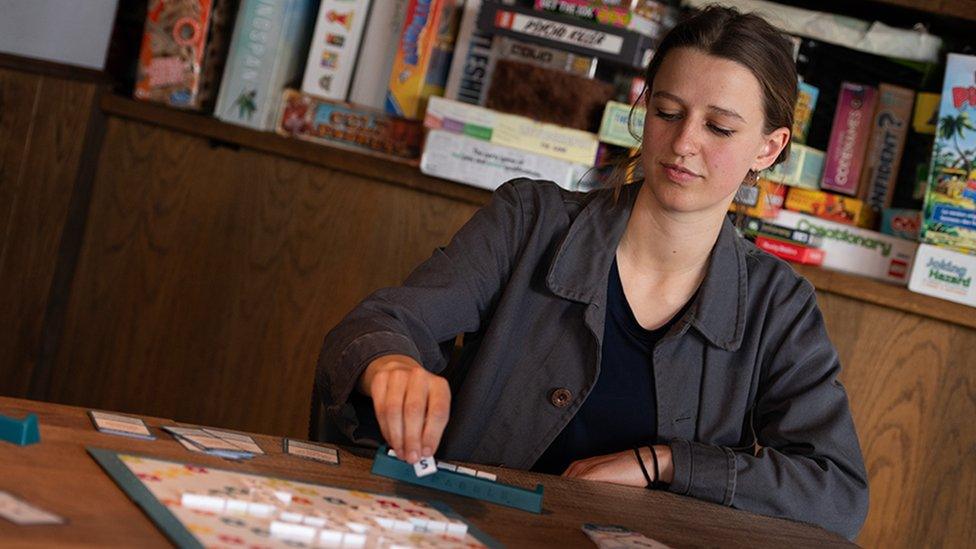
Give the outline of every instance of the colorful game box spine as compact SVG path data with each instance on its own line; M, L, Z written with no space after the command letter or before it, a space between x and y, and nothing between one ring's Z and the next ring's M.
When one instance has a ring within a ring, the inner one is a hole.
M831 135L827 151L823 176L820 187L825 190L853 196L858 196L858 185L863 164L865 151L871 131L871 125L877 94L876 88L844 81L841 87L831 131Z
M420 156L423 128L419 122L394 117L382 112L341 102L331 101L294 90L284 90L281 111L276 130L279 134L320 143L337 143L410 159L414 159Z
M642 136L646 112L645 108L638 106L632 109L631 105L612 101L608 101L603 115L598 133L599 141L630 149L634 149L640 147L640 141L633 135Z
M882 211L882 218L880 229L882 233L910 240L918 241L921 227L921 211L917 210L885 207Z
M819 89L805 82L799 82L797 101L794 111L794 121L791 138L794 145L806 143L807 137L819 94Z
M787 227L784 227L763 219L748 217L743 226L743 232L746 236L753 237L762 236L768 238L780 240L803 246L818 247L822 244L822 238L813 235L806 231Z
M922 238L926 243L952 247L964 252L976 254L976 130L973 122L976 118L976 55L948 54L938 119L939 131L934 144L925 199Z
M578 190L578 182L588 168L583 165L560 160L544 155L532 153L441 130L429 130L420 164L421 171L426 174L490 190L494 190L508 180L519 177L549 180L568 190Z
M613 5L607 2L596 0L534 0L534 10L571 16L605 25L626 29L656 38L661 37L666 30L656 20L643 16L646 12L656 10L663 10L665 6L652 0L641 0L639 9L632 9L627 5Z
M529 7L501 5L485 0L479 18L479 28L484 32L506 35L516 39L596 57L635 68L643 68L651 55L654 39L642 34L568 16L545 12L536 11Z
M737 213L741 211L745 215L758 218L771 218L776 216L782 207L786 196L786 187L778 183L760 178L756 186L741 186L737 192L729 211Z
M972 273L976 270L976 256L971 255L928 244L921 244L916 255L909 285L911 291L970 306L976 308L976 286L974 286Z
M797 188L790 188L786 198L785 207L790 210L813 215L836 222L850 224L866 228L872 228L875 218L872 210L862 201L858 199L827 192Z
M215 109L215 116L223 121L238 124L260 130L274 130L281 91L288 85L295 83L299 77L310 29L309 21L314 4L313 0L288 0L280 2L271 2L267 0L245 0L240 6L226 65Z
M796 263L818 266L822 265L824 260L825 254L823 250L791 242L766 237L760 235L755 238L755 243L757 247L774 255L783 259Z
M454 0L443 4L442 11L439 21L437 36L431 52L425 79L425 83L422 95L422 100L432 96L443 96L445 91L447 81L453 57L463 5L463 0Z
M448 76L444 97L449 99L482 106L485 104L491 76L493 39L491 35L480 31L476 25L483 0L468 0L464 3L454 54Z
M418 119L423 117L425 102L424 92L432 54L436 44L440 27L440 20L446 3L453 3L454 0L410 0L405 21L400 33L398 47L389 79L386 106L386 111L395 116L412 119Z
M814 190L818 190L824 167L825 153L802 144L792 143L787 161L777 165L764 174L765 178L789 186Z
M784 209L773 220L776 224L806 231L823 239L821 247L825 253L822 267L864 276L901 285L907 285L917 245L915 242L894 237L877 232L831 221Z
M190 110L208 110L211 106L225 61L234 4L229 0L188 0L178 3L165 0L151 0L149 3L140 52L137 79L134 92L136 98L165 104Z
M436 96L430 98L423 125L431 129L440 129L473 137L496 144L554 157L563 160L588 166L594 165L599 144L597 136L593 133L537 122L528 118L506 114L476 106L449 100Z
M309 49L301 88L303 92L329 99L343 101L347 99L367 17L370 11L370 0L322 0L316 20L314 32Z
M901 87L883 83L879 86L877 107L873 120L871 136L867 147L864 167L859 186L859 197L866 202L876 212L891 205L898 173L911 118L914 98L914 91Z
M937 131L941 95L936 93L924 92L918 92L915 98L915 105L912 117L912 124L914 131L922 134L935 135Z
M363 38L361 42L348 97L349 102L360 105L381 110L385 108L387 88L407 8L408 0L374 0L371 4Z
M493 59L508 59L530 64L544 68L556 70L587 78L594 78L597 64L597 58L590 56L582 56L569 52L536 44L524 42L505 37L498 37L493 44Z

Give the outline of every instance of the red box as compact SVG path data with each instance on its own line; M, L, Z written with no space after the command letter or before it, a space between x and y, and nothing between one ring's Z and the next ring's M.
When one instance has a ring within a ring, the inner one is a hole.
M818 266L822 265L825 254L823 250L793 243L761 236L756 236L755 243L757 247L776 256L789 261L797 263Z

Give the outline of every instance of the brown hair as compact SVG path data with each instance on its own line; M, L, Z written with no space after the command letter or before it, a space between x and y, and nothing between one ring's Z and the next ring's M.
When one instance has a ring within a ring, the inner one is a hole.
M693 48L708 54L737 62L750 70L760 83L763 97L764 124L763 133L769 133L780 127L792 128L797 94L797 81L792 44L788 37L761 17L750 13L741 13L735 8L709 5L678 24L664 37L646 69L644 89L632 107L629 122L630 132L639 142L642 136L636 134L632 123L636 107L646 103L648 91L652 89L655 77L668 52L676 48ZM614 167L606 185L614 187L614 194L618 195L621 186L638 179L641 156L640 151L638 154L610 162ZM789 141L773 164L779 164L788 158L790 148Z

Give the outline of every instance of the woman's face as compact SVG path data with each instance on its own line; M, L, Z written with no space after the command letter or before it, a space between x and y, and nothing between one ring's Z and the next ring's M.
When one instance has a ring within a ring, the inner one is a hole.
M764 116L760 83L750 70L734 61L710 55L692 48L678 48L668 52L659 69L649 93L643 140L643 165L647 186L660 206L666 211L688 213L725 212L749 169L761 170L770 166L789 139L789 129L780 127L768 135L763 134Z

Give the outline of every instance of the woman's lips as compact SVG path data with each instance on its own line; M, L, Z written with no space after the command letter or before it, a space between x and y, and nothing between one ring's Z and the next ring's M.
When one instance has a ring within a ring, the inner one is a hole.
M678 183L686 183L694 180L700 177L699 175L675 165L674 164L662 163L665 174L671 181Z

